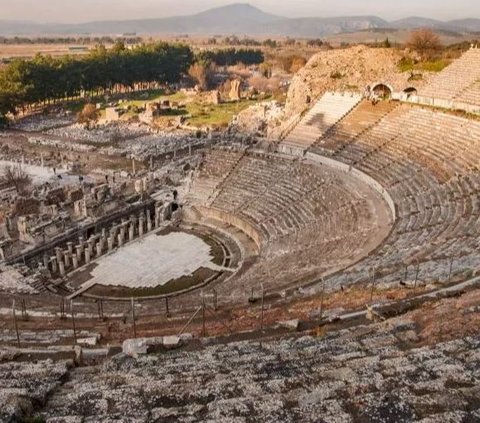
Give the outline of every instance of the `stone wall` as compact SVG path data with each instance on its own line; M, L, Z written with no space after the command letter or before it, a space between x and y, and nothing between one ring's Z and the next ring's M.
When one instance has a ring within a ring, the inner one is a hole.
M221 222L229 224L239 229L253 240L257 246L260 251L262 244L262 237L259 232L255 227L255 226L243 219L230 213L213 208L209 208L201 206L195 206L198 210L203 216L221 221Z

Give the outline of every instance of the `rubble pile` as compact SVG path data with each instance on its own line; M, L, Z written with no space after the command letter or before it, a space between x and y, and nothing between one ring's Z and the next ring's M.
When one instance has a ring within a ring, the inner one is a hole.
M190 134L166 133L157 133L159 134L143 136L138 138L121 141L116 147L100 149L101 153L114 154L120 154L136 160L142 161L146 160L150 157L155 157L163 154L170 153L188 147L189 145L194 146L198 144L204 144L204 140L194 137Z
M19 130L30 132L41 132L51 130L55 128L72 124L75 119L73 115L67 116L60 114L56 114L54 115L35 115L26 117L19 120L13 124L13 128Z
M34 408L45 403L50 393L61 384L61 380L65 377L71 364L66 361L54 362L51 360L32 362L14 362L11 355L6 351L0 354L0 421L5 422L20 421L23 417L33 413Z
M249 107L237 115L230 126L239 132L259 136L266 136L268 127L279 125L283 115L283 109L278 102L274 101L269 102L263 102Z
M18 269L11 266L0 266L0 292L7 292L19 294L35 294L39 292L34 286L37 281L37 275L33 275L27 270L24 272L22 272Z
M96 144L115 143L122 140L129 139L146 135L153 131L148 126L134 123L112 122L113 123L99 124L92 128L88 128L80 124L74 124L67 127L57 128L47 131L48 134L71 140Z
M68 151L83 152L88 152L95 151L95 147L93 146L80 143L69 140L65 140L55 139L39 136L35 136L33 137L28 137L28 142L31 144L50 147L53 147Z

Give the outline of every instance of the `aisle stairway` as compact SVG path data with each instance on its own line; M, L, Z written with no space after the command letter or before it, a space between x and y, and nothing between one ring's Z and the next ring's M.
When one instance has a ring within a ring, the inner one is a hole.
M310 147L326 132L341 119L351 111L361 100L361 95L353 93L343 93L327 92L308 112L299 123L279 144L279 151L286 154L301 155Z

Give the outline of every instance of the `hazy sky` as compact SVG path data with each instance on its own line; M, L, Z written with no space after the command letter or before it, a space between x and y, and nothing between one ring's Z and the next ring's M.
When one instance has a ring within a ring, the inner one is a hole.
M93 20L108 20L163 17L168 16L189 14L232 3L236 0L0 0L0 20L30 20L44 22L79 22ZM247 2L268 12L291 17L355 15L373 14L383 18L390 19L412 16L422 16L443 19L470 18L471 17L480 18L480 0L252 0Z

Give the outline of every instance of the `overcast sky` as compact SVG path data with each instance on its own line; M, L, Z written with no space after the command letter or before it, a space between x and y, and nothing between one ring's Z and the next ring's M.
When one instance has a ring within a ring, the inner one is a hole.
M44 22L63 22L68 23L95 20L108 20L163 17L177 15L185 15L224 5L231 4L235 0L48 0L0 0L0 20L30 20ZM383 18L390 19L413 16L420 16L443 19L470 18L480 18L480 0L250 0L249 3L271 13L292 17L317 17L351 15L376 15Z

